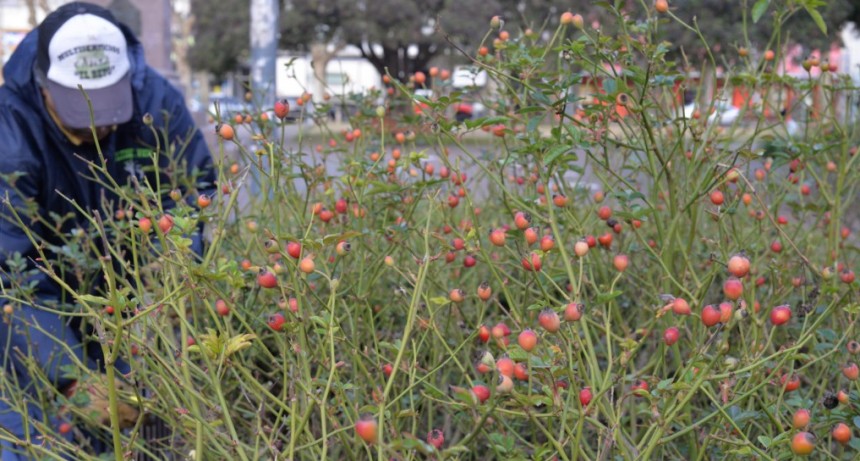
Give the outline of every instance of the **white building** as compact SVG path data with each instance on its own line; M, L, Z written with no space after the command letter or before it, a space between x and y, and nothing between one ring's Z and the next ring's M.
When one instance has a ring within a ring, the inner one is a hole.
M850 74L856 83L860 84L860 29L854 24L850 22L841 32L841 37L845 47L843 60L840 64L846 73Z
M382 77L372 64L361 56L360 50L353 46L348 46L341 50L326 64L324 88L319 88L314 76L310 54L282 52L276 60L276 93L277 97L296 98L307 92L314 93L321 89L325 93L335 96L342 97L351 94L366 94L373 89L382 89Z

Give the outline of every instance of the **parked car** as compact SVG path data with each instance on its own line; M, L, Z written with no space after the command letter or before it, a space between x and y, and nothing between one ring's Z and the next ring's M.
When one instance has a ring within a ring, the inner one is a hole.
M455 116L458 121L462 121L470 119L484 117L487 113L486 108L481 102L474 102L465 101L454 104L455 112Z
M227 120L231 119L238 114L247 114L251 112L251 108L249 104L238 98L228 96L214 95L210 95L210 100L208 110L209 114L213 116L219 113L222 120Z

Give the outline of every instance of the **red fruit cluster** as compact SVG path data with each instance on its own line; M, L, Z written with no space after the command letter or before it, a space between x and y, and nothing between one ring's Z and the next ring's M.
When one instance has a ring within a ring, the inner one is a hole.
M539 272L542 267L542 261L540 255L537 253L533 252L527 256L522 258L521 262L524 269L530 271Z
M377 437L377 420L371 415L363 415L355 424L355 430L357 435L368 444L376 443Z
M276 101L274 105L274 112L275 116L282 120L288 116L290 109L289 102L285 99L281 99Z
M260 272L257 276L257 282L260 287L269 289L277 287L277 279L274 273L273 273L262 268Z
M490 395L490 391L488 387L482 384L476 384L471 389L473 394L478 400L480 403L484 403L489 399Z
M435 449L440 450L444 444L445 439L444 434L440 429L432 429L427 436L427 443L434 447Z
M286 322L284 315L278 312L269 316L267 320L267 324L272 330L277 331L282 331L283 327Z
M527 352L531 352L536 347L538 340L537 335L531 329L527 329L522 331L518 337L518 343L523 350Z
M559 331L561 323L560 317L556 311L550 308L545 308L547 309L542 310L538 317L538 322L543 329L550 333L555 333Z
M792 317L792 313L791 308L787 305L780 305L772 309L770 315L770 320L772 324L776 326L783 325L789 321Z

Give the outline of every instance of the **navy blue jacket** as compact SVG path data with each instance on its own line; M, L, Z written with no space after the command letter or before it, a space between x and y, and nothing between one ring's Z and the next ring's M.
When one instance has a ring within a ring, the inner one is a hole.
M33 73L37 42L37 30L26 36L3 69L5 84L0 90L0 176L18 172L24 174L14 181L14 189L7 181L0 179L0 198L8 193L11 207L22 210L25 200L32 200L39 206L39 215L51 221L51 215L64 216L70 213L78 218L63 225L63 232L84 223L73 207L60 193L73 199L85 210L102 210L102 193L110 201L111 195L101 186L87 177L93 176L82 158L97 161L97 152L94 144L73 145L54 123L46 109ZM133 173L140 180L144 174L155 184L155 174L161 174L161 185L170 184L165 174L170 160L165 156L164 139L160 140L162 151L158 168L153 169L149 154L157 143L153 130L142 122L144 114L151 114L155 128L159 129L167 125L169 129L169 142L183 147L177 149L189 173L203 172L198 181L202 192L211 192L214 182L211 155L201 134L196 129L181 94L163 77L145 64L141 43L124 27L128 39L135 107L131 121L118 127L116 131L100 142L111 176L120 184L126 184ZM0 263L8 253L19 252L26 257L36 257L32 245L18 226L0 218ZM43 226L36 225L31 229L51 243L59 243ZM51 283L40 283L40 290L47 294L56 294L56 287ZM117 210L103 210L109 217ZM3 217L9 218L8 210L4 210Z
M38 255L32 243L12 218L11 208L20 211L35 206L39 217L51 225L26 220L28 227L48 245L62 245L61 235L77 227L87 227L87 221L63 195L72 199L84 210L100 210L102 216L112 217L117 208L108 209L104 202L114 199L111 193L91 178L92 174L84 159L98 161L95 144L74 145L58 128L47 111L33 71L37 45L37 29L25 37L3 68L4 86L0 87L0 200L4 201L0 206L0 266L4 275L8 273L7 257L17 252L29 261L31 269ZM158 143L152 128L143 123L143 114L151 114L156 132L167 126L169 143L177 145L177 159L184 164L185 172L197 178L197 192L212 193L215 180L210 152L201 134L196 129L181 94L162 76L146 65L141 44L128 29L122 27L129 43L134 101L133 117L100 142L110 175L119 184L128 184L132 175L141 180L145 175L154 186L155 174L160 176L162 187L169 188L170 160L166 157L165 140L160 139L161 153L158 164L154 166L149 154ZM62 299L62 289L41 272L32 279L36 286L37 304L44 305ZM49 379L60 384L59 367L50 366L45 371ZM43 349L34 354L41 364L48 364L50 351ZM55 217L69 217L56 230L53 225ZM12 347L26 346L17 343L22 335L13 335ZM4 343L3 350L9 359L12 353ZM6 275L2 280L8 290ZM13 181L12 174L21 174ZM0 296L0 304L7 302Z

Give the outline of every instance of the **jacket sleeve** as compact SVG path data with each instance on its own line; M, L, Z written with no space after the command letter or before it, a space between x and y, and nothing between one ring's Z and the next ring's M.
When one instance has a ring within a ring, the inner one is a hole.
M37 253L34 245L24 230L25 225L37 240L42 234L42 225L35 217L42 212L38 203L38 167L32 153L32 147L26 138L26 134L22 123L11 110L1 110L0 115L0 135L4 140L0 149L0 211L0 266L2 270L4 291L12 288L10 277L23 275L10 270L10 260L18 257L28 259L37 257ZM30 275L28 283L35 283L38 292L59 295L46 275L39 272ZM28 261L28 273L34 268L32 262Z
M196 176L196 185L199 193L211 194L215 189L215 182L217 178L210 151L201 132L196 126L180 92L168 84L164 106L170 114L169 127L169 140L179 146L184 146L179 153L181 157L180 160L186 162L187 172L191 178Z
M21 356L30 356L51 382L62 385L70 380L63 378L62 368L74 366L74 362L68 352L74 353L80 362L87 362L76 333L60 315L38 308L56 303L61 297L61 287L34 266L38 253L24 227L33 235L36 242L40 242L46 230L34 217L44 212L38 203L40 198L39 167L34 154L36 146L25 123L9 108L0 108L0 137L4 140L0 147L0 278L2 278L3 290L0 294L0 304L12 304L13 313L9 327L0 328L0 350L7 359L7 370L16 373L25 384L30 380L26 362ZM32 287L32 297L15 291L18 286Z
M180 156L179 161L185 163L187 173L190 178L196 178L195 182L197 193L212 196L216 190L217 175L209 148L201 132L196 126L180 92L171 85L167 84L166 99L162 102L170 115L168 131L169 141L177 146L182 146L178 152ZM192 237L192 248L196 254L203 255L202 222L196 233ZM197 206L195 201L191 206Z

